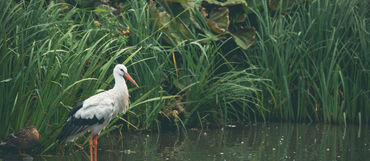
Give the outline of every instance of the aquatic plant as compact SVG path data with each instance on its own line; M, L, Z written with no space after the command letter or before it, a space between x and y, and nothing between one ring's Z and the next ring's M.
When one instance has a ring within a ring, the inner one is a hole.
M241 123L282 120L300 122L313 122L346 123L369 122L370 114L369 103L369 36L369 4L359 0L334 2L326 0L303 1L287 7L283 0L272 4L265 1L249 1L243 10L247 17L242 18L245 24L255 28L253 43L247 43L243 48L235 41L235 37L222 37L225 35L207 34L214 32L207 24L211 22L199 8L190 8L185 12L192 15L192 23L186 23L178 16L170 15L168 20L182 26L179 30L184 31L186 38L177 39L163 29L174 24L160 22L154 18L151 4L146 1L128 1L123 6L124 10L118 16L103 8L81 8L69 4L43 0L41 1L0 1L0 92L0 117L3 121L0 127L0 137L28 125L35 125L41 133L41 152L53 149L56 136L71 107L86 98L111 86L113 78L110 74L114 63L125 63L141 88L130 88L131 104L129 112L116 118L103 134L118 128L145 130L160 130L167 127L179 128L194 127L204 128L211 125L220 126L231 123Z
M287 13L281 2L277 4L273 15L266 1L252 1L249 8L254 14L255 21L250 21L250 24L256 26L256 44L244 55L248 58L246 62L265 69L261 76L272 80L267 88L263 88L263 107L269 108L268 120L306 121L343 123L347 121L356 122L368 122L369 111L367 107L369 103L369 53L370 37L368 24L369 20L369 4L359 1L341 1L335 2L323 0L312 0L296 6ZM254 5L262 5L262 9L255 9Z

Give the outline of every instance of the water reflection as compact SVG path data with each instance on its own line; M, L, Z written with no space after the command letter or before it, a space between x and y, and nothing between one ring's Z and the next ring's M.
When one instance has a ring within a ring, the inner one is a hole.
M157 133L145 134L132 133L123 135L123 139L117 134L106 135L99 139L99 143L98 160L107 161L116 161L118 160L131 161L143 160L148 161L161 161L165 160L178 161L194 160L211 161L221 161L228 160L232 161L267 160L327 161L332 160L364 160L370 157L370 138L368 135L370 131L369 127L362 127L360 133L357 126L348 127L329 125L314 125L274 124L268 124L264 125L254 125L241 127L227 128L205 131L188 131L186 135L175 133L155 134ZM88 150L72 154L67 154L63 156L43 157L34 158L38 160L89 160Z

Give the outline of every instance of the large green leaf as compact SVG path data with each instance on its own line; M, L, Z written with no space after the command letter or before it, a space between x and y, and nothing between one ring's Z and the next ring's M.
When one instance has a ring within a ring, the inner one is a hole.
M226 7L219 7L221 8L216 8L212 9L208 14L205 8L204 9L203 7L201 11L203 15L207 22L207 24L212 31L221 34L219 33L224 33L227 31L230 24L229 17L229 9Z
M251 27L244 27L234 32L229 32L229 33L233 38L233 39L237 45L241 47L242 49L247 50L250 46L254 44L255 38L255 29Z

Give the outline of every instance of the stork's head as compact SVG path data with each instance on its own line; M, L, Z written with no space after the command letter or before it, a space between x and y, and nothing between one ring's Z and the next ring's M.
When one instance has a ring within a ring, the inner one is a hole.
M121 76L123 76L128 80L134 84L135 86L139 87L138 85L132 78L127 71L126 65L125 67L123 64L117 64L115 67L113 72Z

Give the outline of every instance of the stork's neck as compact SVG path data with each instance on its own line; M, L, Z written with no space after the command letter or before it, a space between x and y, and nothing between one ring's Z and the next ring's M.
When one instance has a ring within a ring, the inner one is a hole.
M119 92L125 91L126 90L127 92L127 87L125 79L120 75L118 73L114 73L115 84L113 89Z

